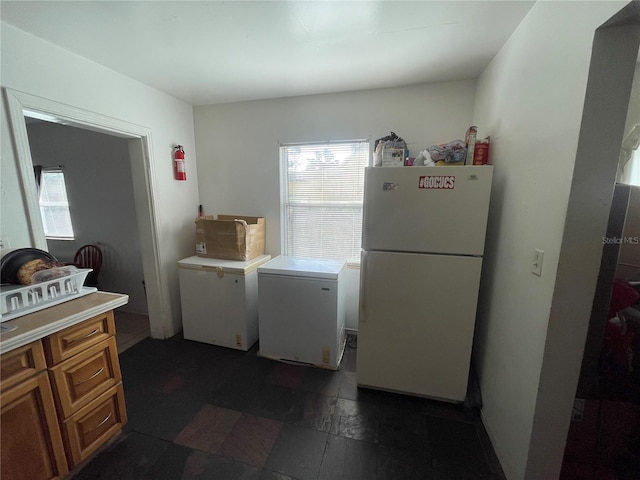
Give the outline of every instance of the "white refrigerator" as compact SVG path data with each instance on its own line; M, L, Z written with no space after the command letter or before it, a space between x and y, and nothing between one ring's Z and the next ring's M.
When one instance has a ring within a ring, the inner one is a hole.
M359 386L398 392L453 402L463 402L466 394L493 172L493 166L447 166L441 167L370 167L366 169L365 182L357 359L356 377Z

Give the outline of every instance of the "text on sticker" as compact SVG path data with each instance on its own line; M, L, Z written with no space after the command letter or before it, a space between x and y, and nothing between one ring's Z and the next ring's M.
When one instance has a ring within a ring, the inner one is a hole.
M453 189L455 185L455 176L419 176L419 189Z

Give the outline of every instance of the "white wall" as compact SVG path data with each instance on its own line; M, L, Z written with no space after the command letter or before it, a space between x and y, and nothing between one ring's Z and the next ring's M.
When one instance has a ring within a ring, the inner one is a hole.
M6 24L1 24L1 86L148 128L151 132L150 173L152 182L157 194L154 200L157 215L159 258L154 258L147 251L142 254L145 271L157 265L166 288L148 292L151 333L156 339L171 336L181 328L181 322L177 268L176 261L192 254L195 234L193 224L199 202L194 144L192 106ZM12 248L34 246L26 228L24 201L16 195L16 187L10 183L18 178L16 171L16 157L9 134L7 113L3 103L2 132L2 185L3 189L0 233L9 232ZM184 145L187 153L188 179L185 183L173 180L172 147L176 144ZM141 236L143 243L147 240Z
M25 205L22 201L22 190L15 163L13 162L14 154L10 129L4 102L0 103L1 112L0 131L1 135L0 144L1 153L0 162L0 235L3 239L0 254L6 250L34 245L28 233L29 226L27 221ZM12 159L7 161L4 159Z
M63 165L74 233L74 240L47 240L48 251L62 261L72 261L77 249L86 244L97 244L103 252L103 264L98 278L100 290L129 294L129 302L121 310L146 315L148 311L143 283L144 277L134 200L128 145L128 140L78 128L45 122L27 125L33 164L45 166Z
M266 217L266 252L274 256L280 254L279 167L279 143L369 138L373 142L393 131L405 139L413 156L431 145L463 137L472 119L475 88L475 81L465 81L375 90L319 95L194 107L195 130L200 198L206 214L233 214ZM357 329L357 300L359 276L357 270L348 274L350 295L347 328Z
M588 328L587 318L591 311L603 249L602 239L605 234L613 196L617 167L631 91L634 67L640 45L640 2L634 1L619 15L597 30L594 41L574 169L563 234L538 393L531 444L527 466L527 478L547 478L560 469Z
M563 310L567 317L563 319L552 316L551 306L564 302L554 292L575 162L593 38L595 29L623 6L620 2L537 2L480 78L478 82L474 121L482 133L492 135L491 157L495 172L475 347L475 355L482 390L484 422L508 479L552 479L558 476L570 413L565 399L574 395L584 342L579 336L586 332L599 258L585 258L585 266L567 274L563 282L575 280L583 299L567 298ZM575 326L578 340L563 345L572 363L550 363L545 357L549 343L556 345ZM600 219L595 215L591 224L579 223L573 227L589 232L606 228L606 210ZM535 248L544 250L543 274L540 278L530 272ZM552 382L541 384L541 375L552 368L566 376L557 375ZM546 407L559 397L564 401L560 415ZM602 240L598 237L586 236L580 241L592 245ZM549 330L552 321L565 323L560 331ZM546 438L534 433L542 423L546 429ZM613 188L613 178L601 188L599 193Z

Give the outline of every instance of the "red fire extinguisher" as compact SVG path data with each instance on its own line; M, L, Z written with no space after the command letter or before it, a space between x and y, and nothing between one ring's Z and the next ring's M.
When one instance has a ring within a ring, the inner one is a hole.
M174 147L175 149L174 158L175 172L175 176L176 180L186 180L185 157L184 148L180 145L178 145Z

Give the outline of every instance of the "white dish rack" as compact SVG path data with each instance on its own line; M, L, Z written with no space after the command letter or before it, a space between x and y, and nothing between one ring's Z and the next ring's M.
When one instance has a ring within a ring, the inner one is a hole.
M97 291L96 287L83 287L84 282L88 274L93 269L77 269L72 273L66 276L30 285L4 285L0 286L1 314L0 322L6 321L50 307Z

